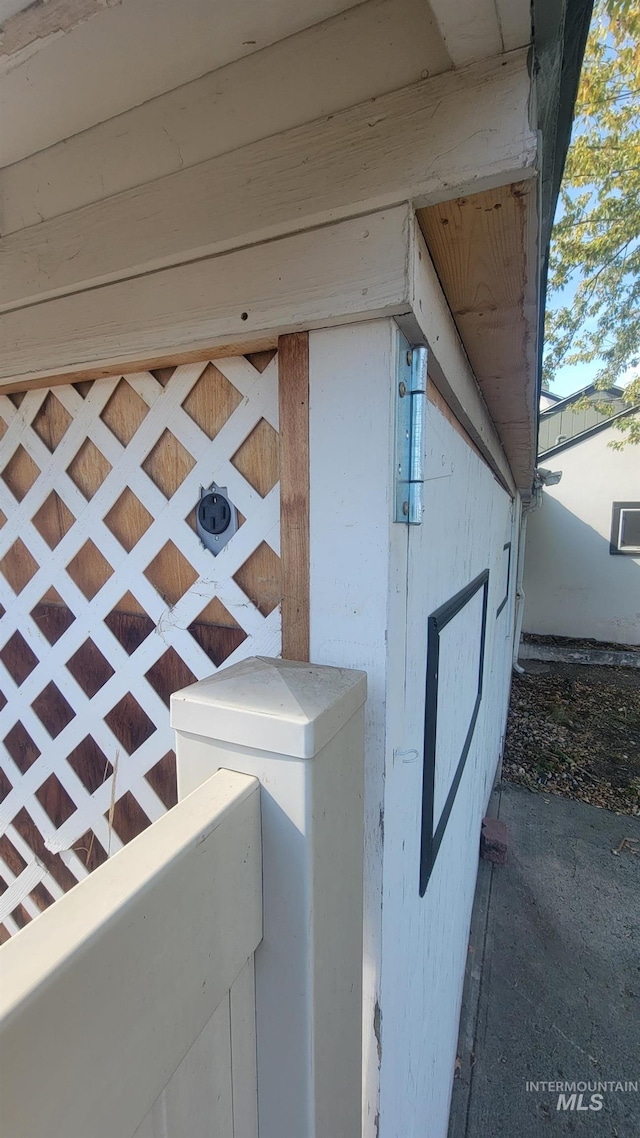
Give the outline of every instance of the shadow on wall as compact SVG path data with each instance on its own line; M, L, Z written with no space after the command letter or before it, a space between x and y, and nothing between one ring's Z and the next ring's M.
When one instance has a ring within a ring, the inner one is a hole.
M602 641L635 645L640 644L640 561L628 555L610 555L608 540L569 510L548 492L544 492L542 507L529 516L527 527L524 580L525 604L523 627L524 632L581 638L590 637Z

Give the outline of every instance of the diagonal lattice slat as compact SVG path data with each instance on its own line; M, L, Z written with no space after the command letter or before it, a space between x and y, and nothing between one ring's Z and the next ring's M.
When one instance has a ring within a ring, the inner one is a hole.
M277 358L260 370L241 356L0 397L0 739L0 940L12 934L175 802L175 764L168 711L169 692L249 654L278 654L281 647L280 614ZM194 512L201 486L213 482L226 486L243 519L237 534L216 559L203 548L194 530Z

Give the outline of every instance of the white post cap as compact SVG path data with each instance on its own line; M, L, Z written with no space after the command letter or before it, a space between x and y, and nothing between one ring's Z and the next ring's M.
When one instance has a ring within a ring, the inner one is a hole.
M312 758L326 745L366 700L366 672L265 657L251 657L171 695L171 725L175 730L220 741L300 758Z

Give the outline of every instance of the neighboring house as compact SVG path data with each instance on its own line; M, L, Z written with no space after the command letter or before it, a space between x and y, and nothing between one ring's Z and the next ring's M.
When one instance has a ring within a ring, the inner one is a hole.
M363 957L350 986L363 984L362 1085L364 1138L445 1138L481 826L501 753L509 697L521 510L531 499L536 456L539 344L546 258L591 8L586 0L417 0L279 0L278 4L156 0L27 5L15 0L3 31L3 121L0 355L1 676L3 936L36 937L34 917L176 803L176 771L168 704L172 692L253 655L288 658L367 672ZM313 1138L302 1126L273 1138ZM301 1051L285 1072L295 1086Z
M640 644L640 448L627 444L621 451L609 445L626 437L615 427L618 420L640 413L624 401L622 389L615 387L603 393L592 385L541 411L539 430L539 466L563 472L559 483L543 489L541 507L528 518L524 578L525 601L523 631L633 645ZM593 405L576 407L586 399Z
M561 397L548 390L542 389L540 396L540 410L544 411L554 406L561 401Z

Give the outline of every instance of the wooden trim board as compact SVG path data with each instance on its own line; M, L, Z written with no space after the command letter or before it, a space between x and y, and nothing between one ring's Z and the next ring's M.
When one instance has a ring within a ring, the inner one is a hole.
M7 310L245 246L410 201L419 206L536 175L538 142L529 122L531 83L526 50L517 52L428 79L322 119L278 134L7 236L0 241L0 308Z
M125 365L122 360L114 359L98 367L85 367L75 371L69 369L42 376L0 378L0 394L17 393L35 389L104 379L127 372L139 372L164 369L173 370L175 366L240 356L248 357L277 349L277 335L268 335L249 339L231 338L228 343L213 346L208 350L201 348L171 352L166 352L162 355L152 354L144 359L133 360Z
M252 344L251 350L272 346L277 335L408 311L407 241L413 213L407 204L396 208L240 250L58 298L0 316L0 388L16 390L36 381L43 386L63 374L80 379L120 370L135 371L142 361L161 367L160 360L177 361L187 354L192 361L235 352L234 341Z
M309 623L310 601L309 566L309 338L307 332L279 337L278 346L280 461L280 491L282 596L282 658L309 661Z
M388 93L449 69L451 64L422 0L366 0L330 19L190 81L66 139L0 170L3 236L155 180L236 149Z

